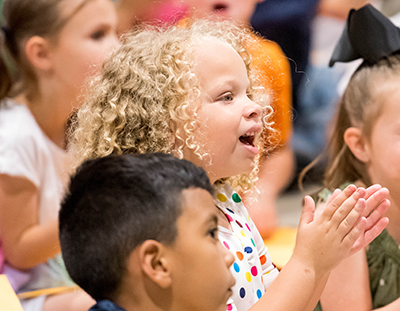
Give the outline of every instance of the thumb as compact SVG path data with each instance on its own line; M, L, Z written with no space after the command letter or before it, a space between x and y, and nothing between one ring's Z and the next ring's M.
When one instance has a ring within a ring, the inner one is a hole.
M312 222L314 219L315 207L315 203L313 199L309 196L308 195L304 197L304 204L300 220L300 226Z

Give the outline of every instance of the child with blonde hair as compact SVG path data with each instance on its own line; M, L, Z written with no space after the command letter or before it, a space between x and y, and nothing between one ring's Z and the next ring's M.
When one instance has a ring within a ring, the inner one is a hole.
M270 104L274 111L271 117L272 127L276 132L269 132L268 137L274 135L275 139L264 143L269 144L270 153L261 156L256 191L247 191L244 195L244 202L259 231L264 239L270 237L276 228L277 221L276 208L276 202L281 192L291 183L295 170L295 156L291 145L292 129L292 87L289 61L278 44L264 38L253 30L250 24L252 16L258 3L264 0L182 0L181 3L187 5L187 15L189 19L206 17L230 20L241 25L241 27L247 27L252 33L251 41L245 46L252 58L252 65L258 75L257 79L270 97Z
M318 195L320 200L325 201L336 187L344 187L350 183L365 187L378 183L390 190L389 197L392 206L385 214L391 220L387 227L365 250L345 259L331 274L326 287L322 295L320 304L316 310L332 311L339 310L399 310L400 306L400 226L399 206L400 157L400 95L399 91L400 75L400 29L395 26L381 13L369 4L357 10L351 10L347 20L347 25L332 55L331 66L336 62L347 62L357 59L363 59L362 63L352 76L340 102L337 118L330 139L328 149L329 161L324 180L324 189Z
M4 271L17 293L74 285L66 273L61 260L58 233L58 213L70 165L66 150L67 146L66 131L71 113L79 104L79 94L86 78L98 69L105 56L118 42L115 30L117 19L112 2L108 0L6 0L3 5L3 22L0 33L0 82L0 236L4 258ZM82 291L21 300L24 310L87 310L94 301Z
M84 105L79 109L72 150L78 162L112 154L164 152L189 160L204 169L215 188L215 204L218 210L220 242L236 257L231 270L236 280L232 296L227 303L227 310L312 310L316 304L330 270L344 258L365 246L387 225L387 219L380 216L388 208L387 193L377 186L365 190L351 185L343 191L337 190L322 214L314 218L314 206L311 197L305 197L305 207L299 227L297 242L294 254L278 276L278 271L274 266L261 237L236 191L251 188L255 179L261 142L271 125L268 120L272 110L251 69L251 59L243 44L252 38L249 31L238 27L229 22L196 21L187 28L171 27L162 29L150 27L137 29L125 37L122 46L104 63L101 75L93 81ZM369 219L361 216L371 212Z

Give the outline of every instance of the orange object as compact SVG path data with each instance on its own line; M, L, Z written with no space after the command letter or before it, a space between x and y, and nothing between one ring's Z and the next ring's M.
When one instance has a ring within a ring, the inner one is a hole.
M279 133L279 145L284 145L289 142L292 132L292 87L289 61L279 46L274 42L265 39L258 35L254 34L254 40L246 46L252 58L252 64L259 73L259 78L262 85L271 95L271 103L274 110L273 120L275 124L273 126Z
M264 241L265 246L266 246L271 257L273 262L280 271L283 267L289 260L293 253L294 248L296 239L297 230L294 228L285 227L281 227L276 230L270 238Z

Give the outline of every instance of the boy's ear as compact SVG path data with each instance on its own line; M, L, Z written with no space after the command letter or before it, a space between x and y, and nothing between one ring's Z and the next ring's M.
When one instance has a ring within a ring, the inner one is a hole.
M26 56L28 60L32 65L34 67L40 70L46 71L51 69L52 65L52 59L50 50L49 41L39 36L34 36L29 39L25 45L25 50Z
M172 282L170 267L166 254L165 250L165 246L158 242L154 240L147 240L139 246L139 253L140 263L142 270L150 279L161 287L166 288L170 286Z
M350 127L345 131L344 136L344 140L346 144L357 159L365 163L369 161L369 158L368 153L366 148L365 139L360 129L354 127Z

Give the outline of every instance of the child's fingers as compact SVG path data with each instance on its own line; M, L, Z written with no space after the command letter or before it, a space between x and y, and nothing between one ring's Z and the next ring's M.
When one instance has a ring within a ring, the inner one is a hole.
M388 199L384 199L369 215L367 218L367 225L366 230L368 230L370 229L383 217L390 206L390 202ZM362 214L365 214L365 210L364 213Z
M366 189L366 194L365 199L367 200L368 198L379 190L382 189L382 186L378 184L375 184L371 186Z
M338 227L338 231L342 236L346 236L352 229L353 227L357 227L358 223L357 223L360 219L361 218L366 205L366 201L362 198L358 200L353 209L352 208L348 214L339 225Z
M330 199L327 201L326 206L322 214L322 215L328 219L331 219L337 210L341 210L341 212L345 212L341 208L343 204L347 199L353 195L353 194L357 189L354 185L350 185L347 187L342 191L336 189ZM348 214L346 212L344 216ZM355 203L356 202L354 202L353 207Z
M389 221L390 220L386 217L383 217L370 229L365 232L365 236L364 240L365 243L363 247L367 245L375 239L383 230L388 225Z
M367 193L365 197L367 201L367 206L364 212L363 216L367 217L371 212L379 206L382 202L383 201L388 198L389 194L389 190L387 188L383 188L378 185L376 185L369 187L366 191ZM374 187L375 186L379 186L381 188L374 191L376 192L371 193L370 188Z
M330 204L338 195L342 193L342 190L338 189L335 189L331 196L330 196L326 202L326 204Z
M351 255L357 252L362 249L374 240L383 230L387 225L389 221L388 217L384 217L379 220L371 230L364 230L364 233L360 236L351 249L350 254ZM362 219L366 219L363 216Z
M363 216L361 218L355 227L353 227L349 233L343 238L343 243L346 247L350 247L351 248L351 252L354 253L362 249L364 243L360 242L363 240L363 236L365 229L366 224L366 220Z
M315 207L315 203L313 199L309 196L308 195L304 197L304 204L301 215L299 225L300 226L303 224L307 224L313 221L314 219Z
M344 201L341 205L335 212L331 219L331 221L334 227L332 228L338 228L339 226L342 222L354 208L359 200L364 197L365 193L365 189L361 188L359 188L354 192L353 192L351 196ZM365 207L363 204L363 208L362 211L363 211ZM357 211L360 209L356 209Z

